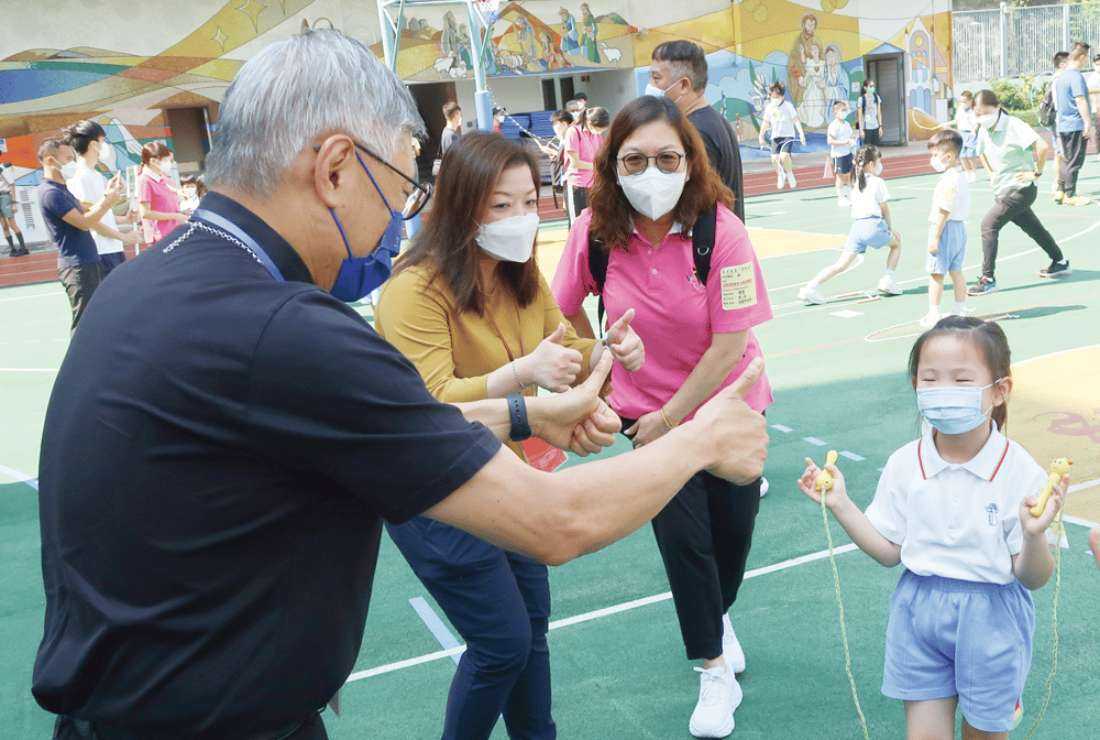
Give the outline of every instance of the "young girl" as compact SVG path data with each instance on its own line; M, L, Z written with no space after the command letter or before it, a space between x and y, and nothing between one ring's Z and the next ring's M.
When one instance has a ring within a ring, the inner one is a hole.
M839 207L850 207L851 176L853 165L853 152L854 134L851 124L846 120L849 113L847 101L837 100L832 105L834 119L827 128L827 142L830 147L830 155L835 176L835 183Z
M762 118L758 140L762 147L766 145L766 133L771 130L771 159L777 175L777 189L782 190L787 183L792 189L798 186L794 173L791 152L796 135L803 146L806 146L806 136L798 112L792 103L786 99L786 88L782 83L776 82L769 87L769 98Z
M869 247L877 249L889 245L886 269L877 287L880 294L892 296L902 294L894 278L894 272L900 259L901 237L891 226L891 215L887 202L890 197L885 183L880 176L882 172L881 154L876 146L866 145L858 150L855 158L856 186L850 193L851 215L854 221L842 254L834 264L824 269L798 292L799 299L810 305L824 304L827 300L819 289L820 285L847 270Z
M1011 389L1010 349L1000 326L976 318L948 317L918 339L910 355L909 373L925 428L922 437L895 452L888 461L871 504L864 514L848 497L841 472L829 465L835 483L825 503L855 543L885 567L906 566L891 601L886 640L883 694L904 701L909 737L954 738L956 706L964 716L964 738L1005 738L1016 722L1016 713L1030 666L1035 616L1030 592L1046 584L1055 565L1044 534L1063 504L1069 477L1063 477L1040 517L1029 513L1048 477L1025 449L1003 435ZM821 503L813 485L819 470L811 463L797 484L808 497Z
M976 117L973 111L973 94L969 91L963 91L960 96L958 109L954 126L963 137L963 146L960 160L968 182L977 182L977 171L976 167L977 157L976 149L977 127Z

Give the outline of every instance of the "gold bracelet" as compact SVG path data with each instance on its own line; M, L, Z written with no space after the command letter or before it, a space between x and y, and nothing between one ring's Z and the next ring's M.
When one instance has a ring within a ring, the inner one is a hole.
M669 430L675 429L677 425L673 424L664 407L663 406L659 408L659 412L663 422Z

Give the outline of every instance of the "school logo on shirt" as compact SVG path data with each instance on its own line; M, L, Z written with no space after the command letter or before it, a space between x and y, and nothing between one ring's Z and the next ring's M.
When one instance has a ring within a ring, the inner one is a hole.
M999 509L996 503L990 503L985 508L988 519L988 524L991 526L996 526L996 520Z
M734 310L752 307L757 304L757 298L755 276L752 262L721 268L721 285L722 305L724 310Z

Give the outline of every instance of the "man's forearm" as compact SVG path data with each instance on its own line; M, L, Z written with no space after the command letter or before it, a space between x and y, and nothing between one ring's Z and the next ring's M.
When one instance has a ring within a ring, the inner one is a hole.
M106 225L100 220L91 224L91 230L103 236L120 241L124 241L125 237L122 233L115 229Z
M84 215L85 219L89 221L90 230L94 230L96 226L111 207L111 204L105 197L99 201L88 211Z
M467 402L454 404L468 421L480 423L489 429L498 440L505 441L509 439L511 428L511 422L506 399L487 399L481 401Z

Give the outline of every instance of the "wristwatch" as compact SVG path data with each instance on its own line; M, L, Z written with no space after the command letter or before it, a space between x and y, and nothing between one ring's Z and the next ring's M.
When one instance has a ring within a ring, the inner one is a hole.
M509 435L510 440L517 442L524 441L532 436L532 432L527 415L526 402L524 396L519 393L512 393L507 396L506 400L508 405L511 427Z

